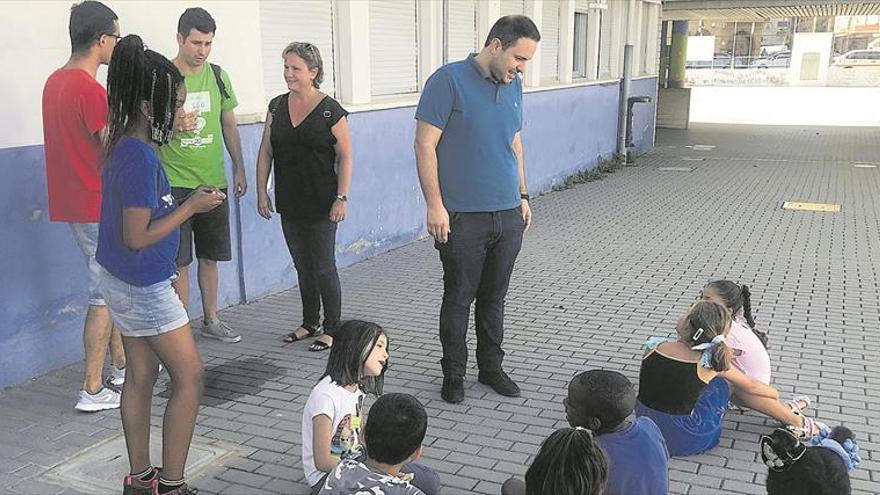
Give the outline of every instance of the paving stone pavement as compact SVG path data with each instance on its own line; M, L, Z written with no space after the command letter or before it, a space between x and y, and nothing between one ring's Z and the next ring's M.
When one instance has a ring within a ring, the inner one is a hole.
M391 336L391 362L386 389L416 394L430 411L425 461L441 474L447 493L499 493L499 484L512 475L522 475L543 438L565 424L562 402L567 381L577 372L593 368L617 369L637 381L641 345L647 336L671 334L675 321L696 298L703 283L715 278L737 279L752 286L757 326L769 332L774 384L785 396L795 392L813 395L816 417L832 425L844 423L858 433L863 465L851 474L856 495L880 494L880 368L874 360L880 358L880 263L880 168L855 168L880 163L880 128L817 128L699 125L688 131L659 131L656 151L600 180L534 199L535 224L527 235L511 284L506 317L506 367L523 388L522 398L504 399L477 382L473 357L467 379L465 403L450 406L439 398L441 380L437 323L442 282L439 259L429 240L416 242L342 270L345 317L370 319L383 325ZM298 295L295 289L223 311L222 317L246 335L241 344L200 341L207 372L205 397L196 431L199 442L233 444L239 453L191 480L204 494L307 494L300 465L300 415L309 391L322 372L327 354L309 353L302 343L282 345L279 338L299 321ZM0 492L45 494L78 492L42 482L39 476L49 467L121 432L118 412L80 414L71 410L82 367L74 365L0 392ZM766 471L758 457L757 436L772 429L774 423L754 413L730 412L721 445L707 454L671 460L671 494L761 494ZM838 214L782 211L783 200L841 203ZM167 376L158 383L152 421L158 429L167 391ZM693 171L660 170L664 167L693 167Z

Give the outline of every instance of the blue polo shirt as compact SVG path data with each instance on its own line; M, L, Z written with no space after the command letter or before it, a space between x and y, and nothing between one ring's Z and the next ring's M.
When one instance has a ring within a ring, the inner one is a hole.
M415 118L443 130L437 149L439 184L444 205L447 210L455 212L491 212L515 208L520 205L518 162L512 145L515 134L522 129L522 82L519 74L510 84L498 83L470 55L467 59L442 66L429 78L421 95Z

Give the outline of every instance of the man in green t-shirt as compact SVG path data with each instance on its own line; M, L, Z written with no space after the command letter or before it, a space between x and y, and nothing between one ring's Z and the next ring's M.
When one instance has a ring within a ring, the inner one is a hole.
M237 101L227 74L222 70L207 63L216 29L215 21L203 8L188 8L179 18L177 38L179 49L173 62L184 76L187 93L186 103L175 118L175 133L171 142L159 149L159 157L164 167L176 199L181 201L200 185L210 186L227 193L228 185L225 172L223 143L233 162L233 190L236 198L243 196L247 189L239 134L234 113ZM177 259L179 274L174 286L186 307L189 297L189 277L188 268L193 258L193 242L198 260L198 282L201 294L204 317L203 335L230 343L239 342L242 337L217 318L218 261L228 261L232 258L229 225L229 204L225 199L222 204L209 212L195 215L180 227L180 246Z

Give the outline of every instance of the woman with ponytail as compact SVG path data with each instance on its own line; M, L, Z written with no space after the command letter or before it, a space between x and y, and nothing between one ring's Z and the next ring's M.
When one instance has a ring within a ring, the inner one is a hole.
M636 415L650 417L659 427L665 439L671 456L690 455L704 452L716 446L720 439L722 424L733 391L745 406L775 419L790 427L804 438L815 436L826 427L779 401L779 395L776 389L746 375L731 364L731 350L726 343L731 327L731 315L723 305L708 301L700 301L679 322L676 329L679 339L674 341L662 338L650 338L646 345L647 351L641 364Z
M178 247L178 226L194 214L211 210L222 202L223 194L213 188L199 188L180 205L175 202L166 176L154 151L171 138L173 116L185 98L183 79L176 67L162 55L146 48L138 36L130 35L121 39L115 48L108 70L109 135L102 181L103 190L97 260L102 267L102 290L114 323L120 330L127 356L126 374L121 401L121 414L131 471L123 483L125 495L188 494L196 493L184 483L184 469L199 405L202 383L202 362L191 333L187 313L171 285L176 275L175 259ZM160 362L168 369L172 384L163 424L163 457L161 470L154 468L149 455L150 422L152 394Z

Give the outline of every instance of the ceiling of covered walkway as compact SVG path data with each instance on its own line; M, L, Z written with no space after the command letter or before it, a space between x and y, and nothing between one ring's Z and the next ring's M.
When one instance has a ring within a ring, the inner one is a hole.
M859 15L880 15L880 0L855 2L851 1L805 0L663 0L663 20L731 19L740 21L777 19L791 17L852 16Z

